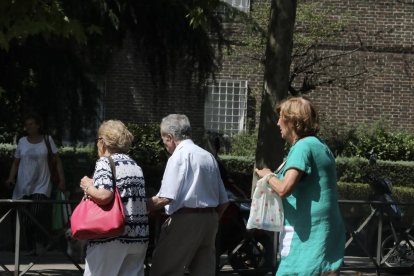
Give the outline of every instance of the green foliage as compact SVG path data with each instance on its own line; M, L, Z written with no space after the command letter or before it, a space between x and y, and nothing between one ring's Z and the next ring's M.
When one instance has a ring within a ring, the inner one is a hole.
M367 158L372 154L376 154L379 159L396 161L401 160L410 161L414 160L414 135L410 134L398 129L392 129L381 121L370 124L364 124L360 125L356 128L352 129L340 126L327 120L326 118L322 118L321 130L319 134L322 139L326 142L336 156L352 157L353 156Z
M357 128L355 132L355 137L348 139L347 143L342 152L342 156L352 156L367 157L371 154L376 154L380 160L391 160L396 161L401 160L405 160L409 161L414 160L414 135L406 133L402 131L389 128L387 125L380 121L370 125L362 125Z
M0 123L7 131L14 134L22 129L22 117L25 113L36 112L42 116L46 127L53 135L56 141L60 141L64 131L68 132L73 142L84 139L82 129L94 129L97 115L95 109L97 105L99 92L96 86L88 75L90 68L85 65L83 59L76 52L76 47L63 41L47 41L40 38L30 38L24 44L13 47L8 52L0 51L0 84L6 92L0 99L3 107L0 111L1 116ZM9 134L2 142L12 142ZM58 42L63 44L56 48Z
M257 132L242 132L231 137L230 140L231 145L229 154L235 156L255 156L256 149L257 145Z
M333 36L339 32L346 25L346 21L342 19L329 16L329 12L325 10L323 12L318 10L318 3L312 3L309 2L305 3L300 3L297 8L295 27L294 38L294 44L299 47L307 47L318 44L322 42L326 42L326 39Z
M2 157L9 158L13 158L14 156L14 152L16 148L16 145L0 143L0 154Z
M328 86L334 83L337 86L347 88L354 85L358 85L361 77L367 73L366 65L358 59L353 59L352 52L360 46L355 46L355 49L347 50L339 50L334 52L326 51L321 51L321 49L332 43L338 46L336 40L338 36L345 36L344 27L348 25L350 16L344 13L338 13L338 10L330 11L325 7L321 8L321 3L307 1L299 4L297 10L294 35L294 46L292 56L291 68L289 84L289 93L294 96L308 93L320 86ZM358 45L359 41L355 41L354 45Z
M364 158L356 157L346 158L342 158L336 158L337 172L337 177L339 181L356 183L359 182L363 182L367 175L367 171L363 168L368 168L368 160Z
M396 201L404 203L413 203L414 195L414 188L412 187L394 187L393 190L393 195L396 200Z
M335 156L368 158L373 153L377 155L379 160L404 161L409 161L414 160L414 135L402 131L397 129L391 129L383 123L379 122L369 125L364 124L354 129L341 127L322 118L321 129L319 135L327 144L333 152ZM257 140L257 133L244 132L236 135L230 138L230 148L229 155L238 156L255 156Z
M235 21L237 22L238 17L242 23L244 27L246 34L238 38L236 37L233 39L241 39L237 42L245 48L250 55L261 59L262 61L264 58L264 50L266 43L268 31L267 29L269 24L270 6L270 2L262 2L256 5L252 5L251 11L248 13L242 12L240 11L236 13L236 17ZM236 12L237 8L232 11Z
M214 73L220 64L222 47L228 43L224 36L220 16L216 14L216 7L222 3L217 0L187 1L173 1L165 0L145 1L99 0L95 1L65 0L42 1L38 0L18 1L5 0L0 2L0 80L0 131L2 135L0 142L12 142L13 136L20 130L22 114L33 111L40 113L57 141L65 134L69 132L71 144L75 144L85 138L85 129L94 129L99 118L96 111L100 97L98 89L99 77L104 75L111 55L122 43L127 33L135 38L137 52L143 59L157 86L166 85L168 80L173 79L177 68L187 70L183 76L192 84L196 81L201 84Z
M138 164L143 170L147 186L150 190L158 191L160 184L165 164L168 157L161 143L159 133L159 125L151 124L138 125L136 124L129 124L128 127L135 137L132 147L129 153L132 158L137 161ZM95 146L87 146L85 147L63 147L59 148L59 154L61 158L65 175L66 185L71 194L77 198L82 192L79 187L79 181L85 175L91 177L94 171L95 163L98 157L97 151ZM14 157L16 145L8 144L0 144L0 177L0 181L4 181L8 176L9 170Z
M134 136L134 141L129 153L133 159L135 159L140 165L151 166L163 166L168 158L167 152L165 150L160 137L159 124L131 124L133 123L127 125L128 128Z
M48 37L52 35L68 38L69 37L73 38L78 42L86 42L86 36L81 23L76 19L68 17L62 7L62 1L58 0L45 1L39 0L20 1L2 0L0 3L0 49L9 50L10 44L13 40L18 40L21 44L27 37L39 35L44 37Z
M356 200L367 201L371 199L373 193L369 185L361 183L356 183L338 182L338 188L339 198L342 200ZM412 204L414 197L414 188L404 187L394 187L392 193L393 198L396 202ZM371 210L370 206L367 204L357 205L358 207L356 210L354 202L351 204L342 204L341 206L342 212L345 217L354 216L360 216L365 213L367 216ZM408 225L410 225L412 221L414 215L412 205L406 206L401 206L404 215L408 220Z
M144 58L145 64L149 70L154 81L161 85L166 84L169 79L174 79L177 67L187 70L183 76L189 83L202 84L220 67L223 46L228 45L221 22L221 18L216 12L216 8L219 4L219 0L184 1L156 0L154 1L129 1L125 3L120 1L119 9L112 9L120 22L120 33L130 31L136 42L138 53Z
M389 161L377 160L377 164L376 167L370 166L367 159L359 157L336 157L337 171L337 176L339 181L350 182L365 182L369 173L376 172L384 177L388 178L392 182L394 186L414 187L414 161Z
M336 159L338 183L338 189L341 199L362 200L368 200L373 191L367 183L366 185L367 176L373 169L368 164L368 160L363 158L355 157L350 158L342 157ZM414 162L400 162L384 161L378 160L376 170L393 182L393 192L398 200L402 202L409 202L413 200L414 196ZM229 174L242 189L248 194L250 193L254 161L254 157L245 157L224 155L219 158L227 169Z
M79 187L79 181L84 176L92 176L94 170L95 162L97 159L97 155L94 147L72 148L74 147L65 147L63 148L59 148L59 154L61 158L65 176L66 187L72 195L82 193ZM2 168L0 171L0 180L5 180L8 176L12 162L14 158L14 153L17 145L7 144L0 144L0 167Z
M130 124L129 128L134 134L136 139L130 154L139 164L143 169L147 186L152 190L157 191L160 185L163 171L167 157L159 138L159 125L138 125ZM337 167L340 199L367 200L372 193L371 189L368 184L364 184L369 171L368 160L360 157L338 157L336 161ZM72 194L80 193L79 186L79 180L86 175L91 176L97 157L95 147L63 147L59 149L64 168L67 186ZM393 195L402 202L410 202L414 197L414 162L395 162L378 160L377 163L379 172L391 180L393 184ZM235 183L248 194L250 194L253 169L254 165L254 156L244 157L240 156L220 155L220 159ZM8 175L16 146L9 144L0 144L0 180L4 180Z
M318 134L325 142L329 147L335 156L341 155L346 147L349 141L357 139L355 136L355 130L351 129L347 129L344 124L340 125L336 122L332 122L329 118L321 117L321 128Z
M11 131L12 127L0 126L0 143L6 143L12 141L14 137L15 133L16 132Z
M414 161L377 161L378 163L380 173L385 176L391 180L394 186L414 187Z
M336 157L337 177L339 182L356 183L366 183L368 174L374 170L375 170L386 178L390 179L394 187L403 187L414 188L414 162L398 162L377 160L377 167L369 166L369 163L367 159L359 157ZM220 155L220 159L225 167L226 167L230 175L235 176L242 185L246 185L250 187L254 164L254 156L245 157L225 155Z
M59 154L66 156L67 158L75 156L83 156L88 159L92 159L97 158L98 154L97 153L97 149L95 145L87 145L89 146L75 147L71 147L67 146L59 148Z
M208 27L209 21L210 21L209 16L211 16L211 11L215 11L221 3L221 1L217 0L197 0L194 5L191 9L190 8L186 17L189 21L190 26L194 28L195 29L200 27L204 27L204 28Z
M223 165L226 169L230 177L233 181L245 194L249 195L251 191L252 183L252 179L254 164L254 156L240 156L220 155L220 159Z
M229 172L236 172L248 174L251 174L253 169L254 163L254 156L238 156L224 155L220 155L220 159Z
M247 72L255 72L261 66L264 61L264 50L267 38L270 12L270 2L262 1L251 6L249 12L245 12L224 1L216 1L219 2L214 12L220 16L220 25L226 26L228 22L233 26L241 26L242 32L233 32L233 31L226 33L226 37L227 41L223 44L227 46L225 54L230 56L234 53L242 54L247 58L255 61L252 63L246 62L238 64L240 71ZM257 66L252 67L253 63Z
M369 185L368 184L360 183L356 183L338 182L338 192L340 199L351 200L368 200L373 193L373 192Z
M79 187L79 181L83 176L87 176L92 177L95 167L95 163L98 158L96 147L92 147L83 147L79 148L69 147L59 148L59 154L62 160L62 163L65 176L66 185L68 189L72 195L79 194L83 194Z

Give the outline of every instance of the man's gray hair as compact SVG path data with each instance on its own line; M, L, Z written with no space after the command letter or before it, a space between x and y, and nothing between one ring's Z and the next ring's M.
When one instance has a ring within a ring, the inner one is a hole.
M171 134L174 138L176 140L180 141L191 138L191 128L189 120L187 116L182 114L170 114L162 119L161 123L160 128L162 134Z

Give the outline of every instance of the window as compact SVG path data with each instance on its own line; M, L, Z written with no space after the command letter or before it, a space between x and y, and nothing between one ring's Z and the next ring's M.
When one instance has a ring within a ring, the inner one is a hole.
M231 135L246 130L246 122L247 94L247 81L243 80L217 80L211 81L208 85L208 93L205 105L205 114L204 118L205 122L205 128L210 131Z
M249 12L250 8L250 0L221 0L232 6L244 12Z

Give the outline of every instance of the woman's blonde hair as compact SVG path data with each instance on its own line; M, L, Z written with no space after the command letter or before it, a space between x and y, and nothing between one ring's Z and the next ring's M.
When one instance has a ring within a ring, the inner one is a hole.
M102 138L106 146L111 153L124 153L128 152L133 141L134 137L125 125L125 124L118 120L109 120L102 123L99 128L98 133L99 138Z
M319 130L319 117L315 108L312 103L308 98L302 96L300 97L291 97L281 102L276 109L279 114L286 124L295 131L296 134L300 137L312 136L317 134Z

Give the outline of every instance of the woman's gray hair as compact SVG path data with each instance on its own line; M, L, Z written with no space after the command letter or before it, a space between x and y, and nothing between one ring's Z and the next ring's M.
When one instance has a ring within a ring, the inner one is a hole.
M173 136L175 140L181 141L186 139L190 139L191 137L191 128L189 120L187 116L182 114L170 114L162 119L160 126L160 130L162 135L167 134L169 134Z
M110 120L103 122L99 128L98 132L98 136L103 139L103 141L108 149L112 153L124 153L128 152L133 141L134 137L125 125L125 124L118 120Z

